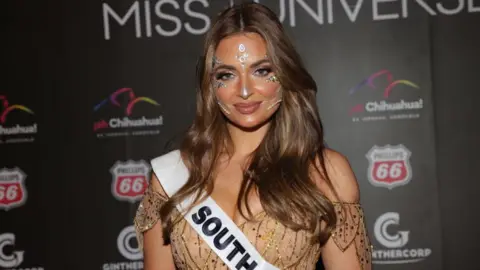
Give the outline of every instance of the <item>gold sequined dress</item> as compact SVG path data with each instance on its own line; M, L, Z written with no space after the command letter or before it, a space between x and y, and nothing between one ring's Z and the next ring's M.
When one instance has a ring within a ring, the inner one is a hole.
M240 229L260 253L265 260L280 269L315 269L321 250L319 244L310 244L309 239L310 234L304 230L296 232L284 226L274 219L262 212L255 216L255 221L248 221L237 225ZM177 269L202 269L229 270L223 262L200 237L184 218L174 226L171 235L171 247L174 261ZM340 204L334 203L337 215L337 226L332 234L332 238L340 250L344 251L351 245L355 246L358 259L364 270L371 262L371 249L364 223L362 207L358 204ZM159 219L160 206L168 199L149 187L146 191L137 211L134 221L140 247L143 243L143 233L153 227ZM176 208L172 218L176 218L180 214Z

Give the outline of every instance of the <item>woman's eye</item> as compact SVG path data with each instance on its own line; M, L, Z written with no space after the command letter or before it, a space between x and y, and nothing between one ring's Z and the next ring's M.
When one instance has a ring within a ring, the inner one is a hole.
M272 69L270 68L261 68L255 71L256 76L257 75L262 76L266 76L272 72Z
M233 74L229 73L219 73L215 75L216 80L218 80L223 81L231 79L233 76Z

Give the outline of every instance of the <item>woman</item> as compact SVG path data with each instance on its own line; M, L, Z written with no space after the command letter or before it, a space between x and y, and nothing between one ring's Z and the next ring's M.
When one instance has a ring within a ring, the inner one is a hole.
M323 131L316 104L316 84L302 64L299 56L286 36L281 24L273 12L260 4L252 3L231 7L222 12L206 36L204 54L197 68L198 81L196 118L179 150L178 161L186 168L185 183L174 192L167 192L165 187L178 184L181 173L164 172L171 169L173 151L152 161L153 177L134 219L139 241L144 253L144 266L146 270L175 269L227 269L235 264L237 269L314 269L321 254L325 269L371 269L371 248L364 224L357 182L346 158L337 152L326 148L323 142ZM258 254L258 261L264 261L265 268L257 268L259 263L250 261L250 256L233 256L246 253L237 245L226 259L222 252L220 236L213 245L207 236L218 232L224 223L232 224L238 229L234 237L235 228L221 230L223 236L231 230L232 238L222 238L223 245L231 240L244 237ZM210 218L210 225L197 228L195 224L203 223L209 214L205 207L193 211L192 207L199 205L209 196L227 218L222 219ZM235 259L244 261L231 263Z

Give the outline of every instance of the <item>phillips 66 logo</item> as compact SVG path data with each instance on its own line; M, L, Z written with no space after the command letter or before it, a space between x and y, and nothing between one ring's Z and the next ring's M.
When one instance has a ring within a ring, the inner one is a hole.
M408 184L412 176L412 171L409 160L412 153L404 146L400 144L401 145L393 146L387 145L383 147L375 146L365 155L369 161L368 178L371 184L378 187L385 187L389 189Z
M130 161L123 162L117 161L110 170L113 176L112 181L112 195L119 200L132 202L132 203L142 198L143 194L148 186L148 179L150 168L146 162L142 160L140 161Z
M18 168L10 169L4 168L0 170L0 209L8 210L23 205L26 201L27 194L24 182L26 175Z

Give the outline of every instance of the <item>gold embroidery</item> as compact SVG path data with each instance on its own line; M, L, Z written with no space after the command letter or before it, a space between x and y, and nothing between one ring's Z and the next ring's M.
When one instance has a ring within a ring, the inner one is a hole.
M250 222L246 221L239 225L240 229L255 247L259 250L263 250L264 259L282 269L303 269L314 270L320 255L320 244L310 244L311 233L303 231L292 231L264 213L258 213L255 221ZM198 235L185 219L181 219L174 227L171 236L172 253L177 266L186 269L204 269L227 270L228 268ZM364 222L363 211L359 204L344 204L344 209L339 203L333 203L339 220L333 233L332 238L338 247L343 251L353 244L355 245L357 257L363 267L371 263L371 248ZM138 208L134 221L139 241L139 247L143 245L142 233L153 227L159 219L159 209L167 198L147 187L145 195ZM175 208L172 218L180 214Z
M341 251L343 252L353 244L355 246L357 258L363 270L364 269L371 264L371 260L372 252L371 245L365 225L363 209L360 204L350 203L344 203L343 206L339 203L334 203L334 207L337 215L337 225L332 234L332 238Z
M148 186L144 194L143 198L138 207L136 213L134 220L134 225L136 232L138 243L140 248L143 249L143 232L144 232L152 228L160 218L159 212L161 207L168 199L168 198L153 190L152 186Z

